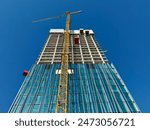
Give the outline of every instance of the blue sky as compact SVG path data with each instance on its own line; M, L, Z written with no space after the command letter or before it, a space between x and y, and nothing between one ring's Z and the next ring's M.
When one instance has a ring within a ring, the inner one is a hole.
M139 107L142 112L150 112L150 101L149 103L150 95L150 46L150 0L37 0L12 0L1 0L0 5L0 75L0 112L7 112L24 79L22 75L23 70L30 68L35 61L48 35L49 29L54 28L64 28L65 18L52 20L34 24L31 22L36 19L46 17L60 15L69 10L70 11L83 10L82 14L72 16L71 21L71 29L77 29L81 28L88 29L93 29L97 40L100 44L103 50L109 50L106 54L108 60L114 64L127 86Z

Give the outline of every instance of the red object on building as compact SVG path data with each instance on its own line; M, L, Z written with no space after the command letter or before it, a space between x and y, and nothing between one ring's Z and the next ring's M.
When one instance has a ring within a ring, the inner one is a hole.
M24 70L23 75L23 76L27 76L29 72L27 71L29 70Z
M79 37L74 37L74 42L75 44L79 44Z

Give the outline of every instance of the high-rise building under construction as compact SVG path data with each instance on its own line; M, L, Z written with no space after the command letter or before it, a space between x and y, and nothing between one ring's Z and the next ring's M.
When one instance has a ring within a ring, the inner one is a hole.
M97 42L95 38L93 30L85 30L81 29L77 30L70 30L70 14L80 13L82 11L77 11L75 12L66 12L65 15L67 16L66 23L66 29L51 29L42 50L35 63L34 63L29 71L24 71L25 79L9 110L10 113L23 113L27 112L32 113L36 112L39 113L65 112L72 113L89 113L93 112L106 113L117 113L124 112L128 113L133 112L135 113L140 111L124 83L115 68L107 59L99 44Z
M123 81L122 80L114 66L110 64L100 46L95 39L93 30L85 30L81 29L79 30L71 30L70 33L69 59L68 74L68 79L67 102L67 112L73 113L84 112L140 112L136 104ZM64 37L64 29L51 29L47 40L40 54L35 63L31 68L22 85L15 99L10 108L9 112L56 112L58 93L59 81L61 70L61 55L63 47Z

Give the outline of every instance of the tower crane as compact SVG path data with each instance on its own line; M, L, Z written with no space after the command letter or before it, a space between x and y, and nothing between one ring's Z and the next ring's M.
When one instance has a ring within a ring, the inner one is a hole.
M57 113L61 112L62 113L66 113L67 111L67 105L68 89L68 64L69 52L70 36L69 32L70 26L70 15L72 14L76 14L81 12L82 11L78 11L74 12L67 12L65 13L66 17L66 26L64 34L64 38L63 49L61 56L61 71L60 76L58 89L58 93L56 107L56 111Z
M70 15L75 14L81 13L83 11L79 11L71 12L67 11L66 13L60 16L46 18L33 21L33 23L44 21L57 18L62 18L60 17L66 16L66 25L64 33L64 38L63 49L61 55L61 65L60 76L58 90L57 100L56 104L56 108L55 112L58 113L67 113L67 109L68 99L67 101L68 95L68 66L69 52L70 36Z

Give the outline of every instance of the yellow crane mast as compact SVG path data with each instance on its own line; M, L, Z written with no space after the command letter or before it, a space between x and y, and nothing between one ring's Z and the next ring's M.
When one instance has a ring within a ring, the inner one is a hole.
M58 93L56 107L56 112L59 113L67 113L67 105L68 89L68 64L69 52L70 36L70 15L72 14L76 14L81 12L82 11L77 11L75 12L67 12L65 13L66 17L66 27L64 33L64 37L63 50L61 56L61 67L60 76L58 89Z
M69 12L69 11L64 14L59 16L52 17L49 17L45 18L32 21L32 23L35 23L49 20L54 19L60 18L64 16L66 16L66 25L64 33L64 37L63 50L61 56L61 67L59 83L58 90L57 100L56 104L56 108L55 112L60 113L66 113L67 111L67 101L68 93L67 95L68 91L68 64L69 52L70 36L70 15L72 14L76 14L82 12L82 11Z

